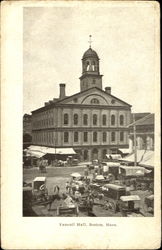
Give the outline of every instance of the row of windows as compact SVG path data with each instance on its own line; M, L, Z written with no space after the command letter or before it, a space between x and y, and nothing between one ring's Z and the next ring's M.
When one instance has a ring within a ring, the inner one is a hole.
M47 126L54 125L54 118L51 118L47 119L37 120L33 122L33 126L36 127ZM65 113L63 119L64 126L65 125L69 125L69 118L70 120L69 114ZM97 114L93 114L92 121L93 125L97 126L99 118ZM74 114L73 117L73 123L74 125L78 125L79 123L79 116L78 114ZM102 117L102 125L106 126L107 125L107 121L108 119L106 114L103 114ZM110 122L113 127L116 123L116 117L113 113L111 116ZM119 118L119 122L120 126L123 126L125 122L124 119L124 115L120 115ZM85 114L83 116L83 125L88 125L88 116L89 115ZM95 99L94 100L95 102Z
M35 127L44 126L53 125L54 123L54 119L53 118L49 118L49 119L40 120L36 121L33 122L33 126Z
M64 115L64 125L68 125L69 123L69 116L66 112ZM93 125L97 125L98 121L98 117L97 114L93 114L93 119L92 117ZM79 118L78 114L74 114L73 117L73 121L74 125L78 125L78 118ZM89 115L85 114L83 116L83 125L88 125L88 116ZM102 116L102 125L106 125L107 121L107 117L104 113ZM125 116L121 115L119 117L119 123L121 126L124 125L124 117ZM111 125L115 125L116 121L116 119L115 115L111 115Z
M53 132L48 132L44 133L38 133L34 134L33 138L33 142L46 143L52 144L55 143L55 133ZM95 131L94 133L93 131L92 138L93 142L98 142L99 138L99 133ZM80 142L79 141L79 132L75 131L73 135L73 139L74 143ZM69 132L64 132L64 143L69 143L69 139L70 135ZM83 132L83 142L88 142L88 138L89 136L88 132ZM108 133L104 132L102 134L102 141L106 143L108 138L107 134ZM114 132L111 132L111 142L115 142L116 140L116 132L112 131ZM119 134L119 138L120 142L123 142L124 140L124 133L122 130Z
M64 142L67 143L69 142L69 132L64 132ZM93 132L93 142L97 142L98 140L98 134L95 130L95 132ZM116 134L113 130L113 132L111 132L111 142L115 142L116 140ZM88 142L88 132L83 132L83 140L84 142ZM79 138L79 134L78 132L74 132L74 142L78 142ZM102 134L102 140L103 142L107 142L107 134L108 133L104 132ZM120 142L123 142L124 140L124 132L122 131L119 136Z

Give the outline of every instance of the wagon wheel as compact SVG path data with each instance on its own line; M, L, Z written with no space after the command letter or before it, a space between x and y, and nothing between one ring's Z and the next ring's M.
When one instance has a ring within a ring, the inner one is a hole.
M116 212L116 204L112 201L108 201L107 206L108 210L114 213Z

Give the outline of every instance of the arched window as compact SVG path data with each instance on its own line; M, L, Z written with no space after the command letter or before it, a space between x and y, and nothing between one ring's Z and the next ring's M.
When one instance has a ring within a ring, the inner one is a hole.
M111 125L115 125L115 115L111 115Z
M97 142L97 132L93 132L93 142Z
M74 132L74 142L78 142L78 132Z
M124 140L124 132L122 132L124 131L120 132L120 141L123 142Z
M84 125L88 125L88 115L86 114L84 114L83 119L83 123Z
M102 154L103 159L105 159L106 158L107 150L105 149L103 149Z
M95 61L93 61L92 64L92 71L95 71Z
M89 71L90 65L89 61L87 61L86 64L86 71Z
M105 132L103 132L103 142L106 142L107 140L107 133Z
M124 116L122 115L120 115L120 125L124 125Z
M99 100L95 98L94 97L91 101L91 104L99 104Z
M106 125L106 117L105 113L102 117L102 124L105 125Z
M97 115L95 114L93 114L93 125L97 125Z
M74 125L77 125L78 123L78 114L74 114Z
M111 135L111 141L114 142L115 140L115 132L112 132Z
M88 158L88 150L84 150L84 160L87 160Z
M64 125L67 125L68 123L68 114L66 114L68 113L64 114Z
M84 139L83 137L84 141L84 142L88 142L88 132L84 132Z
M68 132L64 132L64 142L67 143L68 143L69 139L69 133Z

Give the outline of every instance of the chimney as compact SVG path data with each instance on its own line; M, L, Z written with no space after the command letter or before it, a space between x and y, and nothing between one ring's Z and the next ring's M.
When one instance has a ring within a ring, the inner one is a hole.
M109 94L111 94L111 87L105 87L105 92Z
M66 94L65 96L65 85L66 84L62 83L60 85L60 94L59 98L61 99L65 98Z

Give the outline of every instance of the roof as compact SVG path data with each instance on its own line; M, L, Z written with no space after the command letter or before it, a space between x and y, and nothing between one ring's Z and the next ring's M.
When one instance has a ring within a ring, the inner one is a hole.
M108 188L111 188L117 190L121 189L125 189L125 187L124 186L120 186L115 184L105 184L104 186Z
M150 112L143 112L141 113L132 113L131 116L131 122L129 123L133 123L133 116L135 120L136 121L150 114Z
M142 176L146 173L145 168L141 167L137 167L133 166L132 167L128 166L121 166L120 168L122 173L123 171L121 170L126 170L123 172L127 175L125 176L132 176L133 175L138 176Z
M140 119L130 124L129 127L134 125L139 126L154 125L154 114L152 113L148 115L143 117L143 118Z
M106 154L106 157L109 158L110 157L115 160L118 160L122 158L120 154Z
M34 177L36 178L32 181L45 181L46 179L47 178L42 176L40 177Z
M96 89L102 93L103 93L117 100L130 107L131 107L131 105L118 98L111 94L110 94L103 90L97 87L94 87L87 89L83 91L81 91L77 93L70 96L66 96L66 97L62 99L58 99L58 100L52 103L47 105L33 111L31 112L33 113L37 111L43 111L45 109L49 109L56 106L57 105L62 103L62 102L71 98L78 97L80 95L82 95L90 90L93 91L91 90L96 90ZM72 105L74 105L73 103ZM75 105L77 105L76 103ZM80 105L79 103L78 105Z
M118 162L102 162L102 164L104 164L109 167L119 167L120 165L120 163Z
M96 52L90 48L83 54L83 58L81 59L85 59L89 57L93 57L99 59L99 58Z
M119 198L123 201L140 201L140 197L137 195L130 195L128 196L122 196Z

